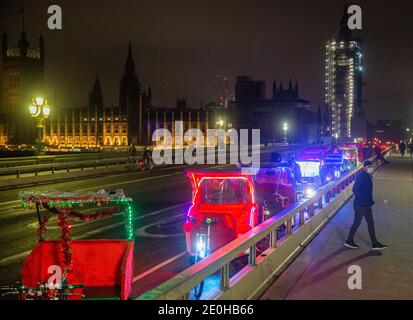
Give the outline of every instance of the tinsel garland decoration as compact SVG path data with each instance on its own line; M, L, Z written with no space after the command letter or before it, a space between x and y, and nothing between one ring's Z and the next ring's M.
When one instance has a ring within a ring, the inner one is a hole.
M39 239L41 242L44 238L46 229L46 225L49 219L49 215L47 214L45 214L41 219L42 221L39 227L37 232L39 237Z
M71 230L71 226L67 221L65 216L66 214L67 209L61 209L59 215L58 220L58 224L61 229L62 235L61 239L62 241L62 246L64 259L64 263L66 267L71 268L72 260L72 252L70 244L71 242L70 236Z
M51 212L58 214L58 224L61 230L62 236L61 235L63 253L64 259L64 263L66 267L70 268L72 261L72 252L70 244L71 242L70 233L71 235L71 225L67 221L68 218L76 218L81 220L85 222L89 222L97 219L111 216L116 213L120 211L119 208L114 207L103 210L89 214L84 214L74 211L69 208L62 208L58 209L54 207L50 208L46 203L42 205ZM43 239L46 225L49 216L46 215L43 222L39 228L38 232L40 239Z

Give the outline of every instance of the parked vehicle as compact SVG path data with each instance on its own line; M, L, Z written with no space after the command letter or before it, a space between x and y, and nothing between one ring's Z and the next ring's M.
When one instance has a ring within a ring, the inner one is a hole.
M24 300L38 298L49 300L96 299L128 299L132 291L132 283L134 268L134 256L132 199L125 196L122 190L106 191L102 189L96 192L46 191L24 191L20 193L23 207L36 210L39 226L37 232L39 240L24 261L22 269L22 278L21 283L0 289L16 295L18 299ZM124 221L125 229L121 239L100 239L70 240L71 226L70 221L74 219L86 222L111 216L122 212L125 217ZM57 215L57 222L61 232L61 240L45 240L46 227L52 215ZM94 206L97 210L91 213ZM87 211L82 210L87 206Z

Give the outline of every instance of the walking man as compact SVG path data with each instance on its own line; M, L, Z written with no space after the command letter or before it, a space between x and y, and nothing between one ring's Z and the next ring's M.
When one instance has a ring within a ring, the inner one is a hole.
M373 180L372 182L373 165L371 161L368 160L363 163L364 169L357 177L353 188L353 192L355 196L354 205L355 216L354 217L354 221L349 233L345 246L354 249L359 249L358 245L354 243L354 236L364 216L367 223L369 235L372 243L372 250L381 250L386 248L386 245L381 244L376 238L372 208L374 204L373 197Z
M402 156L403 158L405 153L406 148L406 144L405 144L404 140L401 140L399 144L399 149Z

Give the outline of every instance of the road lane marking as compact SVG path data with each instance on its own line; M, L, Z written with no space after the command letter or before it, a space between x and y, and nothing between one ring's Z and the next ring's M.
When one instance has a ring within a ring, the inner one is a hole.
M12 201L8 201L0 203L0 205L9 204L13 203L20 202L19 200L10 200Z
M81 235L72 237L73 240L85 238L87 236L99 233L124 225L124 222L121 222L113 224L101 228L86 232ZM5 265L10 264L23 258L29 254L32 251L30 250L7 257L0 259L0 265ZM147 214L136 217L134 221L142 219L170 210L181 207L192 202L186 202L179 204L175 205L165 208L151 212Z
M29 251L25 251L21 253L20 253L4 258L0 260L0 265L7 265L19 260L26 257L31 251L32 250L27 250Z
M128 181L124 181L117 183L103 185L100 187L105 187L124 184L132 183L142 181L155 180L153 179L168 177L182 174L181 170L178 172L168 174L155 176L139 179L132 180ZM20 204L21 200L10 200L12 201L0 202L0 206L2 206L6 204L11 204L13 203ZM117 177L134 174L140 174L145 172L138 172L136 173L130 173L118 175L109 175L112 177ZM208 167L209 169L227 167L227 166L231 166L231 164L223 164L225 165L221 165ZM175 167L161 168L163 169L161 170L172 169L180 169L183 167L187 167L192 165L184 165L179 167ZM86 188L76 189L80 191L93 190L97 188L93 187L88 187ZM96 178L100 178L98 177L92 177L92 179ZM161 169L160 169L156 171L160 171Z
M374 180L389 180L406 181L413 181L413 178L396 178L388 177L374 176Z
M132 283L133 283L145 277L154 272L178 259L185 255L186 255L186 251L184 251L169 259L151 268L144 272L133 278Z
M108 184L99 186L102 187L100 188L111 186L133 183L142 181L146 181L153 180L159 178L169 177L181 174L180 172L176 172L176 173L161 175L153 177L149 177L145 178L132 180L128 181L124 181L116 183ZM11 201L0 203L0 207L4 204L11 203L19 203L22 201L20 200L14 200L12 201ZM95 187L90 187L86 188L76 189L79 191L93 190L97 188ZM16 205L0 209L0 211L3 211L9 208L17 207L21 207L18 204Z
M179 217L185 216L186 214L187 213L182 213L172 217L164 219L160 221L144 226L141 227L136 230L135 233L138 236L144 237L159 238L165 238L172 237L183 236L183 231L182 233L170 234L155 234L146 232L146 229L152 226L164 223L171 222L175 220Z

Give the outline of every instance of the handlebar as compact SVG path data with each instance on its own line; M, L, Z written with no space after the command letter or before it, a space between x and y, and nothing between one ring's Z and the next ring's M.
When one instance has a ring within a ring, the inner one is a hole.
M217 223L217 219L208 218L200 220L201 219L197 219L194 217L192 217L192 222L197 223L197 222L201 222L205 224L205 225L209 225Z

